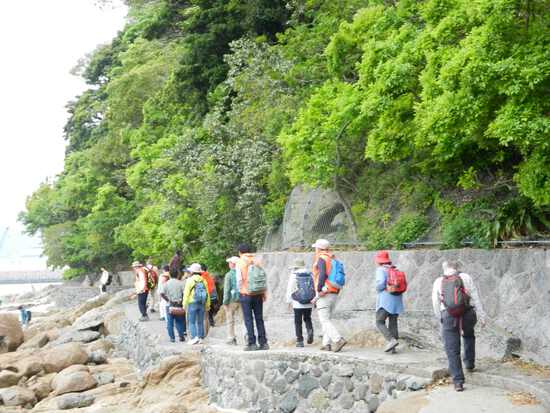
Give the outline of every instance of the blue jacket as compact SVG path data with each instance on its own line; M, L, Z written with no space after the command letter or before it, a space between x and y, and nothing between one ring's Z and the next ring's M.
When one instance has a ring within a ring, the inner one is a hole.
M393 295L386 291L387 278L388 274L388 266L378 266L376 270L376 288L378 293L377 297L376 308L376 312L381 308L385 309L388 313L393 314L399 314L404 311L403 300L403 295Z

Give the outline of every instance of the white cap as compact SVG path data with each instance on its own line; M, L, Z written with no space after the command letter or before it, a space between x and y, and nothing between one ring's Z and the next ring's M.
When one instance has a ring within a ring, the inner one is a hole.
M330 243L328 240L324 239L318 239L312 246L312 248L318 248L324 250L326 250L330 248Z
M230 263L237 264L239 260L239 257L233 256L231 257L226 259L226 262Z
M203 272L201 265L197 263L193 263L186 269L191 273L199 273L199 274Z

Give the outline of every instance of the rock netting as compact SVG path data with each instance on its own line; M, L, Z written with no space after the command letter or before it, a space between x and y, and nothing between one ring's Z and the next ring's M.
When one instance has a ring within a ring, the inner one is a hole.
M432 380L409 375L390 373L385 369L365 361L361 362L353 358L345 359L327 355L298 354L274 351L253 353L227 353L205 349L202 359L203 381L208 389L210 401L224 408L230 408L260 413L282 412L287 413L297 412L306 413L329 412L375 412L380 404L388 398L397 398L401 391L418 390L424 388Z

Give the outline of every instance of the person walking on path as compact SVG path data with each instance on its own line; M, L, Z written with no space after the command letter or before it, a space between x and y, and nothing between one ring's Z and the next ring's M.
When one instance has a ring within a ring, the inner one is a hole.
M394 295L388 291L388 279L390 268L392 268L392 264L388 251L379 251L375 256L375 261L377 265L376 272L376 289L377 293L376 310L376 325L378 329L384 337L387 343L384 349L385 352L394 352L395 348L399 345L398 324L398 317L404 310L402 295Z
M187 308L187 312L189 324L189 328L191 337L190 344L200 344L205 336L204 322L205 312L209 310L210 306L210 297L208 293L208 286L201 275L202 271L202 267L197 262L190 266L188 270L192 275L186 281L184 293L183 305Z
M146 263L146 269L148 273L148 277L150 285L149 284L148 304L147 306L150 312L152 313L156 312L157 303L158 287L158 275L159 271L157 267L153 265L151 258L149 258Z
M296 259L290 268L291 272L289 276L286 295L287 301L293 308L296 337L296 347L304 347L304 341L302 323L305 323L307 334L307 343L312 345L314 338L314 334L312 320L311 318L313 306L312 302L316 295L314 286L313 275L310 271L306 269L304 261L300 259Z
M108 271L104 268L102 266L101 270L102 272L99 281L100 296L106 293L107 289L107 285L109 285L111 280L111 276Z
M214 327L215 325L214 317L218 309L218 301L215 277L208 272L206 264L200 263L202 270L201 275L207 284L210 297L210 308L208 312L208 325L205 330L208 330L208 326Z
M177 250L171 260L169 264L170 270L170 272L175 271L176 271L179 277L181 270L182 253L181 250Z
M246 351L261 350L269 350L263 316L263 303L266 298L266 288L261 291L256 291L255 286L260 275L263 274L263 280L265 283L265 273L255 258L251 247L247 244L242 244L238 246L239 260L236 266L236 272L237 284L240 294L240 301L247 334L247 345L244 350ZM254 326L254 321L256 325L257 335L256 337ZM252 269L253 274L250 273Z
M175 342L174 325L175 324L178 335L181 342L185 341L186 331L186 326L185 311L183 307L183 303L185 286L185 282L177 279L178 274L175 270L170 273L170 280L160 285L160 295L163 300L168 303L165 308L167 324L167 330L171 343Z
M163 272L159 279L159 306L160 320L162 321L166 320L166 309L169 304L166 300L162 297L163 285L170 280L171 276L170 273L170 269L168 265L163 266ZM177 277L177 271L176 274Z
M133 270L135 275L135 283L134 283L138 301L138 306L141 316L139 321L148 321L149 319L147 312L147 298L148 294L147 279L147 273L143 266L139 261L135 261L132 265Z
M478 290L470 275L460 272L458 263L449 261L442 264L443 270L443 275L434 281L432 293L432 304L435 315L440 320L443 342L448 361L449 370L456 391L463 391L465 379L461 359L461 332L464 342L464 366L467 371L473 371L475 367L475 336L474 331L478 318L482 327L485 325L486 316L480 299Z
M223 302L228 328L228 335L227 344L233 345L237 345L237 341L235 331L235 317L240 308L241 308L239 291L237 287L236 268L239 258L234 256L227 259L226 261L229 267L229 271L225 275L223 293Z
M332 268L334 256L330 249L330 241L323 239L318 239L312 246L315 250L315 254L313 268L313 273L316 291L316 296L313 302L316 306L323 334L323 340L321 350L339 352L347 343L337 330L332 321L333 314L337 299L338 299L339 289L331 285L328 279Z

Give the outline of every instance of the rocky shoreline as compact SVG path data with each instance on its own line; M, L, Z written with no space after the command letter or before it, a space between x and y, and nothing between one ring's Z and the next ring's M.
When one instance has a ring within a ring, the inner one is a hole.
M200 354L190 351L181 354L164 357L146 369L139 370L133 360L120 356L128 353L117 349L116 344L124 340L120 337L122 324L127 322L123 308L129 301L131 290L121 290L115 293L97 296L97 289L68 284L53 288L49 287L33 295L27 294L17 297L17 302L38 305L46 300L54 304L47 312L34 314L31 324L22 330L16 314L0 313L0 334L3 352L0 356L0 410L7 413L24 411L39 412L77 411L86 413L119 412L217 412L208 403L208 395L201 385Z

